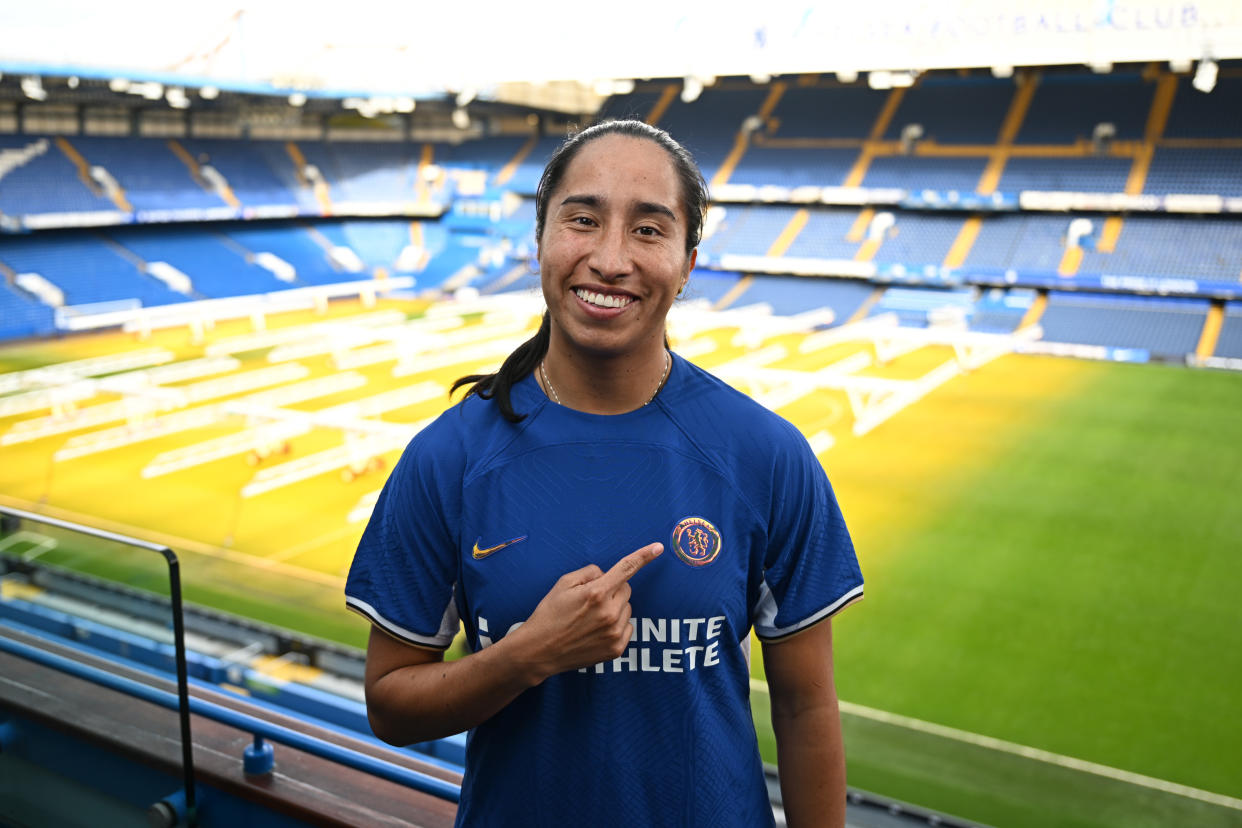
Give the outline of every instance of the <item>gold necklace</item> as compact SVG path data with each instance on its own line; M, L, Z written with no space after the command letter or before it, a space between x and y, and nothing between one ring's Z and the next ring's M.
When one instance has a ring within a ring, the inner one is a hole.
M665 362L662 377L651 395L640 407L645 406L650 403L663 387L667 379L671 369L671 356L667 348L665 351ZM550 396L553 401L559 405L563 405L559 397L546 372L546 359L540 362L539 368L541 376Z

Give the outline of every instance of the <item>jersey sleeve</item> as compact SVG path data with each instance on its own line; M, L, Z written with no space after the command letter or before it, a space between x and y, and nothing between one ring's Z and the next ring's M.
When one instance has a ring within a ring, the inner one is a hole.
M863 580L849 533L834 493L823 468L803 436L790 424L786 431L787 438L778 445L773 459L768 544L764 560L764 574L753 616L756 635L766 641L779 640L823 620L863 596Z
M346 606L396 638L416 645L444 649L451 643L460 625L454 595L458 577L457 540L448 527L458 525L464 459L434 424L413 438L381 491L354 558L345 587Z

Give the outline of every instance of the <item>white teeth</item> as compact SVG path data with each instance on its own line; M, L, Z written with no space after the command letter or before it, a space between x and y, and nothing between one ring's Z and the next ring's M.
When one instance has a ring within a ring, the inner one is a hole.
M608 295L597 293L583 289L576 289L575 292L578 297L589 303L599 307L614 308L622 308L628 305L633 298L614 295Z

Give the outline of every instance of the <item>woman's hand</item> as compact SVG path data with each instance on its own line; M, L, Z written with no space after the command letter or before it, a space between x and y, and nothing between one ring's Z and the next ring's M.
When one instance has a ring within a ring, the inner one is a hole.
M527 661L539 681L551 675L617 658L624 653L632 635L629 579L664 551L661 543L652 543L625 556L605 573L595 564L563 575L540 602L528 620L507 636L517 655Z
M400 746L462 732L487 720L524 691L554 674L615 658L623 653L631 637L630 579L664 550L662 545L654 542L624 557L605 573L594 565L563 575L537 606L528 620L492 645L454 662L443 662L443 653L401 642L373 626L368 647L365 684L369 720L377 737Z

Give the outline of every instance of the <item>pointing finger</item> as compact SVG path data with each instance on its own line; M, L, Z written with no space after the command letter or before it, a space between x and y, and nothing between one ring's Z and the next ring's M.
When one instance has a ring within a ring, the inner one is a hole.
M609 588L613 588L629 581L638 571L656 558L663 550L663 544L656 542L643 547L623 557L601 577Z

